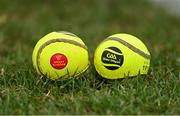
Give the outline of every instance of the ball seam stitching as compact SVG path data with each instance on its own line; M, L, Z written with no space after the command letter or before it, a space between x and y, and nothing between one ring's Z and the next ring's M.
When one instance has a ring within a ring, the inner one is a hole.
M120 38L114 37L109 37L111 38L107 38L102 42L109 40L114 40L119 42L127 47L136 53L142 56L147 59L150 59L152 57L148 54L147 54L141 50L132 45L125 41Z

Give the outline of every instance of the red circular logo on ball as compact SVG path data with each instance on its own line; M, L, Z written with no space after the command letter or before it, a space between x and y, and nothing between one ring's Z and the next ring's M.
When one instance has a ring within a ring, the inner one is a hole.
M58 53L56 54L55 54L51 57L50 62L53 68L58 69L64 69L62 68L66 67L68 61L66 56L62 54Z

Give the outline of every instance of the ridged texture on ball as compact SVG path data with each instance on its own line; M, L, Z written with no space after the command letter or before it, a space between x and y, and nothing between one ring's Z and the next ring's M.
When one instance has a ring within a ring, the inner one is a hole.
M52 79L66 79L68 78L77 76L83 72L88 68L89 64L87 47L81 39L75 35L71 33L62 31L63 32L54 32L50 33L39 40L34 49L32 57L33 64L38 73Z
M114 79L125 78L131 76L136 76L139 74L147 74L149 69L150 63L150 54L148 50L141 40L131 35L127 34L117 34L110 36L101 43L100 43L95 52L94 57L94 62L95 68L100 75L105 78L110 79Z

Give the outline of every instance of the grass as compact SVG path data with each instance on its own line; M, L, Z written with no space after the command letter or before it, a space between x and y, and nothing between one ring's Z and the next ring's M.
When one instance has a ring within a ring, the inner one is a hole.
M30 0L32 1L24 0L13 1L7 0L2 0L0 3L0 85L0 114L180 114L180 58L179 35L180 37L180 19L165 13L163 10L151 5L147 2L142 0L90 0L79 0L75 1L65 0ZM86 73L79 77L81 78L62 81L41 80L32 66L31 58L32 50L39 38L52 31L58 31L63 30L72 32L81 37L88 47L91 61L93 57L93 53L96 47L103 39L112 34L122 32L129 33L138 37L146 44L150 51L152 56L151 63L151 67L148 75L144 76L139 76L135 78L129 78L122 80L105 80L98 76L92 65Z

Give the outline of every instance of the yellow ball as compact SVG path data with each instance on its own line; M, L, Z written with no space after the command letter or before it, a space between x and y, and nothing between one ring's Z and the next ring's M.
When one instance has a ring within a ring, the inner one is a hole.
M87 48L83 41L80 38L73 34L68 32L60 31L62 32L52 32L48 34L39 40L34 49L32 56L33 65L39 74L47 77L54 80L57 79L66 79L68 78L77 76L83 72L87 69L89 65L88 54Z
M148 50L141 40L133 36L128 34L121 33L119 34L115 34L105 39L97 48L94 55L94 62L95 68L100 75L105 78L110 79L114 79L125 78L131 76L136 76L139 74L147 74L150 66L150 54Z

